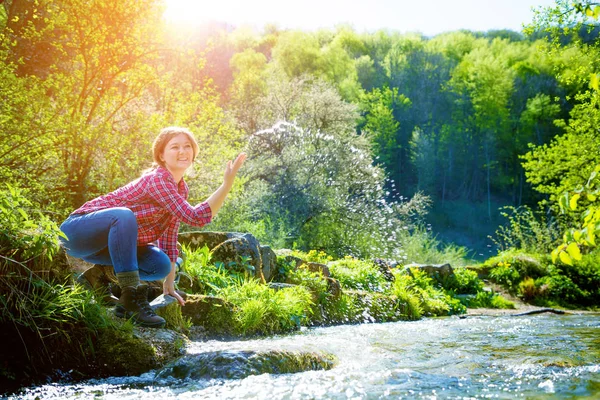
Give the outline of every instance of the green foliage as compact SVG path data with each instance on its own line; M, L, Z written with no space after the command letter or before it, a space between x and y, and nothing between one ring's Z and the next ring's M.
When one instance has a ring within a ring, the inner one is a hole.
M399 241L402 245L402 249L404 253L403 258L404 263L430 263L434 264L441 263L449 263L454 266L460 266L466 264L467 248L452 244L445 244L436 238L429 229L422 224L418 224L409 230L406 230L399 235Z
M567 209L576 210L580 200L584 201L588 204L586 209L581 216L582 221L579 227L568 230L563 237L563 244L556 248L552 253L552 259L555 263L559 258L562 263L569 265L573 265L573 261L577 261L581 260L582 256L580 247L584 248L592 248L596 247L596 238L600 233L600 164L592 172L585 186L578 188L572 193L567 192L561 199L560 204L563 211Z
M503 261L499 261L496 265L490 272L490 277L496 282L506 287L509 291L514 292L517 290L517 286L521 278L519 272L510 264Z
M473 297L467 297L463 299L461 297L461 301L466 307L473 308L481 308L504 309L515 309L515 304L496 293L484 291L480 291Z
M219 294L227 301L234 305L233 323L233 331L245 335L282 333L297 329L302 325L307 323L312 304L311 295L306 288L299 286L275 290L254 280L240 281L236 284L219 290Z
M301 267L290 271L287 275L286 282L307 288L313 296L316 304L322 304L326 303L329 297L328 290L328 284L327 282L320 273L313 272Z
M218 266L211 263L211 256L210 251L206 245L204 247L194 250L186 246L182 246L187 256L187 258L179 282L179 286L183 289L198 294L214 295L221 289L233 284L240 278L239 274L233 274L222 265Z
M356 296L353 296L347 293L342 293L342 295L323 304L323 319L326 324L334 324L355 323L359 322L363 310L360 305Z
M319 251L312 249L307 252L307 253L300 250L292 250L291 255L302 259L308 262L314 262L318 263L325 264L333 260L333 257L329 255L325 252L321 250Z
M445 289L451 291L456 294L477 294L483 290L484 284L478 276L477 272L466 268L455 268L454 273L451 277L440 282Z
M459 300L439 289L434 286L434 280L430 277L426 273L415 268L411 268L410 274L395 273L395 278L390 289L390 293L394 294L405 303L406 311L409 317L412 316L418 319L419 315L434 316L460 314L464 313L466 309Z
M501 215L508 219L507 224L501 226L496 230L495 237L491 239L501 251L512 249L518 249L525 252L536 253L545 253L552 250L556 245L557 240L560 234L556 221L547 219L542 213L536 213L527 206L517 208L508 206L503 208Z
M8 184L5 189L0 190L0 224L2 228L0 235L0 252L3 256L0 262L3 266L10 262L33 262L43 266L45 262L50 261L59 249L59 238L65 237L56 224L50 218L34 208L33 204L25 197L23 191Z
M353 289L383 292L388 285L383 275L372 262L364 261L348 256L344 259L331 262L328 265L332 277L338 280L343 287Z

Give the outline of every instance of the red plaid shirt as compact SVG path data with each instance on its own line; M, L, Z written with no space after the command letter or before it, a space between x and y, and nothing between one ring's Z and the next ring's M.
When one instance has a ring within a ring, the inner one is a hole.
M169 171L161 166L124 186L112 192L89 201L71 214L84 214L114 207L125 207L130 209L136 217L138 225L138 245L144 245L157 241L159 246L169 257L172 262L176 261L178 255L177 240L180 222L195 226L203 226L211 221L212 213L209 205L205 202L194 207L187 202L189 188L183 179L177 184Z

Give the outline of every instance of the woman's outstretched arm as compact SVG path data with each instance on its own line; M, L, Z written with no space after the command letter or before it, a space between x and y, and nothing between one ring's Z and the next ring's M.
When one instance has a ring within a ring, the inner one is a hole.
M235 177L238 171L242 166L246 158L246 153L240 153L234 161L229 160L226 166L223 183L206 201L209 204L213 218L215 216L223 204L226 197L232 188Z

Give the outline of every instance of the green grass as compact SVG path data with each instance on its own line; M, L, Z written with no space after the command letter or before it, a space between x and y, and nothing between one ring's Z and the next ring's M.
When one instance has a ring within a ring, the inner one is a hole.
M331 262L328 265L332 277L339 281L343 288L373 291L380 292L384 291L389 284L385 279L383 275L375 265L368 261L361 260L351 257L347 257L343 259Z

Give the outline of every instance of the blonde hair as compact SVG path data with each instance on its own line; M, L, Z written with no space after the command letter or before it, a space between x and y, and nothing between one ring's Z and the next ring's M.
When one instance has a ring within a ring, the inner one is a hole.
M152 146L153 156L153 168L160 166L165 167L165 164L161 157L168 143L172 138L181 134L185 134L188 138L192 145L193 151L193 159L194 161L199 151L199 147L195 138L191 131L186 128L172 126L174 127L167 127L161 130L159 134L155 139Z

